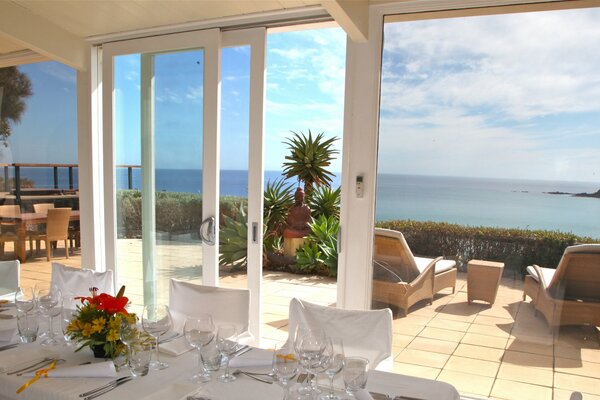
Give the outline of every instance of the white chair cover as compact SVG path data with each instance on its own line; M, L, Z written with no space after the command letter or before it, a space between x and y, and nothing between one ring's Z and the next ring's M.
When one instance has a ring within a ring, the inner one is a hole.
M392 313L390 309L364 311L360 310L349 310L317 305L294 298L290 301L289 316L289 331L290 339L294 335L297 325L322 328L327 336L342 338L345 356L358 356L368 358L373 369L384 360L391 357L392 347Z
M98 288L98 293L106 293L114 295L114 288L113 271L109 270L105 272L96 272L89 269L69 267L59 263L52 262L52 270L51 283L58 286L63 295L86 296L91 296L89 289L93 287Z
M11 297L16 291L20 284L20 264L18 260L12 260L10 261L0 261L0 298L7 297Z
M249 323L250 293L248 289L231 289L200 285L174 279L170 279L169 292L169 306L175 331L182 332L186 317L196 317L202 314L210 314L216 326L220 324L235 324L239 332L243 332L238 339L241 344L254 344L254 339L248 330Z

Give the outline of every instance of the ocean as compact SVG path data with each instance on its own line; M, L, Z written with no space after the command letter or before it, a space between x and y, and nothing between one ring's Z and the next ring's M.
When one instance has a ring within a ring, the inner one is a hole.
M530 229L557 230L600 239L600 199L575 197L567 195L551 195L543 192L593 193L600 189L600 183L503 179L425 176L390 174L378 174L376 209L376 220L405 219L456 223L464 225ZM202 184L201 170L189 170L157 169L156 174L156 190L196 193L200 193ZM221 171L221 195L247 196L247 171ZM39 168L23 168L21 175L34 181L36 187L53 187L53 169ZM127 169L117 169L117 189L127 189ZM59 188L68 188L68 170L59 168ZM133 169L133 187L139 189L141 185L141 174L139 169ZM281 171L265 171L265 182L281 178ZM339 186L342 178L338 175L334 178L333 187ZM74 169L75 188L77 186L77 169Z

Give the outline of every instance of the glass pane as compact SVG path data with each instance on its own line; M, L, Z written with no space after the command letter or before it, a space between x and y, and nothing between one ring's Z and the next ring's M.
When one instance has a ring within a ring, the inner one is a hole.
M167 303L168 297L169 279L174 278L202 283L202 249L198 234L202 215L202 127L204 54L202 50L157 54L148 58L139 54L115 57L115 116L118 244L117 248L118 272L117 281L128 285L128 294L136 306L144 303L144 290L148 299L150 287L154 286L156 301ZM146 142L141 136L142 119L145 115L140 110L141 88L147 83L141 75L142 64L147 58L153 70L154 92L152 122L154 126L152 161L146 161L151 165L143 165L142 148ZM155 187L152 193L155 202L153 220L142 220L142 203L148 189L143 187L142 177L143 168L153 168ZM146 224L155 230L144 232L150 236L154 233L154 241L144 240L142 233ZM148 260L144 274L144 251Z
M239 288L247 288L247 236L248 168L249 142L249 98L250 76L250 61L251 49L249 45L222 49L221 122L221 142L220 201L220 286Z

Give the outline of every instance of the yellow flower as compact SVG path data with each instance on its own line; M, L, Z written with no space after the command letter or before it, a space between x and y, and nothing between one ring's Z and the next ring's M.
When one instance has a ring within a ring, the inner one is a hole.
M109 329L120 329L121 322L121 318L118 316L116 316L110 320L109 321Z
M92 321L93 326L92 329L93 332L98 332L99 334L103 330L106 323L106 319L104 317L100 317L95 319Z
M92 328L92 324L88 323L84 323L82 327L81 326L82 335L85 337L89 337L93 332Z
M67 328L67 331L70 332L76 332L80 330L79 325L79 321L77 320L72 320L69 324Z
M136 323L136 315L134 314L129 314L125 316L126 319L129 324L133 324Z
M106 339L107 341L112 342L120 340L119 331L115 329L111 329L108 333Z

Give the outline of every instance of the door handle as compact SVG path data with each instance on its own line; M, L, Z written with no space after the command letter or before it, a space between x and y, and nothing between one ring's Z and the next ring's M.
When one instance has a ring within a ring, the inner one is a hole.
M215 244L215 238L216 234L215 230L216 226L215 221L216 223L215 217L209 217L203 221L200 227L199 231L199 235L202 242L209 245L214 246Z

